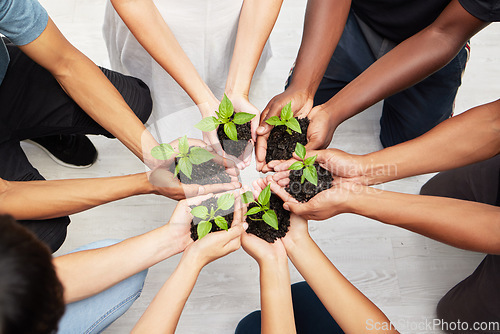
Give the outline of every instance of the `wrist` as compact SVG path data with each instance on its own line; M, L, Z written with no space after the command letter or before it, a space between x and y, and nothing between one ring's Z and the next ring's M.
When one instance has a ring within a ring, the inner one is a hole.
M152 171L148 171L148 172L136 174L136 177L138 181L138 193L141 194L160 194L160 193L156 187L150 182L149 177Z
M371 153L365 155L359 156L357 158L363 172L367 185L371 185L378 184L394 180L397 178L398 170L398 166L395 162L391 163L387 163L381 162L378 156L380 151L375 152Z
M315 93L317 89L317 85L312 84L314 83L304 81L302 80L294 80L293 76L292 79L289 85L286 90L290 92L294 92L294 94L301 94L307 99L313 100L314 98Z

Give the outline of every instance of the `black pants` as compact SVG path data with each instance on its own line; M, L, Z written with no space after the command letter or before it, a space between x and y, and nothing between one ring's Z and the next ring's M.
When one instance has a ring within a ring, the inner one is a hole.
M448 329L442 328L448 333L500 333L500 329L492 327L488 330L473 330L474 323L484 323L493 322L500 323L500 255L487 255L481 263L473 273L450 290L439 302L437 308L437 317L449 324ZM421 189L421 194L454 198L484 203L486 204L500 206L500 155L488 160L453 170L440 173L427 182ZM467 323L468 330L452 330L458 320ZM472 220L471 229L475 228Z
M52 75L46 70L34 62L15 46L6 42L11 60L5 77L0 86L0 178L10 181L22 181L45 180L29 161L20 146L20 141L27 139L60 134L87 134L104 135L113 139L113 136L93 120L66 94ZM121 94L130 107L144 124L152 113L152 102L149 89L141 80L100 68ZM69 216L38 221L20 221L20 223L31 230L55 252L62 244L66 236L67 227L70 222Z

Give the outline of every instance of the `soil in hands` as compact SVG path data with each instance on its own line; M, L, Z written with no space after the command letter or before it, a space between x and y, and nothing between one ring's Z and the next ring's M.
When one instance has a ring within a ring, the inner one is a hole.
M234 206L227 210L218 210L217 215L225 218L228 224L228 228L230 228L233 221L234 215ZM190 230L191 232L191 237L194 241L198 240L197 225L202 219L197 217L193 217ZM217 198L213 197L207 200L202 202L200 205L207 207L210 213L212 207L215 211L218 207L217 202ZM214 220L209 220L212 224L212 228L209 233L220 231L223 230L218 226L217 226ZM190 208L192 209L197 206L191 206Z
M275 160L287 160L292 158L297 142L298 142L305 146L307 143L307 129L310 122L308 118L298 119L302 133L292 131L292 134L287 133L287 126L276 126L272 129L267 142L266 163Z
M251 138L251 127L250 122L241 125L236 123L237 136L238 140L234 141L229 138L224 131L224 126L220 125L217 130L217 134L222 147L224 151L228 154L238 158L243 154L248 143Z
M212 160L210 160L201 164L192 166L192 170L191 179L189 178L181 171L178 173L177 178L184 184L200 184L198 185L216 184L231 183L231 177L226 171L225 167L217 163ZM170 164L170 172L174 173L177 164L180 158L175 158L175 164Z
M289 176L290 184L284 189L289 193L299 202L307 202L316 195L322 191L326 190L332 187L332 183L333 179L332 174L327 170L322 167L318 163L314 163L317 172L318 178L318 182L317 187L306 179L302 184L301 179L304 169L298 170L291 170Z
M288 231L290 224L290 212L283 208L283 202L280 197L279 197L273 193L270 198L270 208L275 211L278 219L278 230L277 230L270 226L262 220L263 212L258 213L250 216L247 216L246 221L249 225L249 226L246 232L251 233L270 243L274 243L274 241L285 236ZM258 206L254 203L250 203L248 209Z

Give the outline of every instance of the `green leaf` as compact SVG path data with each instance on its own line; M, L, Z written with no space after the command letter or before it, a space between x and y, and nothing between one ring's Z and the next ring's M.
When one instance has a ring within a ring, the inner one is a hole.
M177 164L175 168L174 176L177 176L179 174L180 170L180 166Z
M236 124L240 124L238 125L244 124L252 120L252 119L257 115L244 112L238 112L234 114L233 122Z
M303 184L305 180L305 173L304 175L305 171L305 168L301 177L301 184Z
M228 224L225 218L220 216L218 216L214 218L214 220L217 226L224 230L228 230Z
M189 145L187 137L187 134L179 139L179 152L183 155L187 155L189 152Z
M305 160L304 163L306 166L310 166L314 164L316 160L317 156L317 155L310 157Z
M213 207L211 207L210 213L210 217L213 218L215 214L215 211Z
M265 212L262 218L267 224L277 230L279 229L278 224L278 219L276 214L274 210L270 210L266 212Z
M201 219L206 219L208 216L208 211L207 207L203 206L197 206L191 210L191 213L192 215Z
M211 116L212 117L208 117L204 118L199 122L195 125L195 127L202 131L207 132L215 130L219 124L218 120L215 117Z
M299 161L294 163L287 169L292 170L299 170L303 168L304 168L304 164L301 162Z
M192 165L188 158L184 157L180 159L179 159L177 167L178 166L180 170L181 171L190 179L191 179L192 169Z
M207 235L211 230L212 228L212 223L208 221L202 221L197 225L197 229L198 239L200 239Z
M305 177L308 181L316 186L317 186L318 180L316 168L313 166L309 166L304 169L304 173Z
M253 193L250 191L244 192L246 193L241 194L241 197L244 203L249 203L254 201Z
M237 141L237 132L235 124L231 122L224 124L224 131L229 138L230 139L234 141Z
M245 215L253 215L258 213L264 210L260 207L252 207L254 208L250 208Z
M220 118L224 119L228 119L229 118L233 115L234 111L234 108L232 103L228 98L226 94L224 94L224 96L219 106L219 114Z
M291 119L287 121L285 125L290 129L296 132L301 133L302 133L300 125L297 119L295 118L291 118Z
M266 120L266 124L267 123L270 125L276 126L277 125L282 125L285 123L283 122L282 122L278 116L273 116Z
M286 106L285 105L281 111L281 119L282 121L286 121L292 118L293 118L293 114L291 106L291 102L289 102Z
M219 209L224 210L228 210L234 205L235 199L234 195L231 193L227 194L225 194L221 196L217 199L217 204Z
M306 152L305 146L300 143L298 143L296 144L295 153L303 160L305 158Z
M155 147L151 150L151 154L155 159L162 160L167 160L176 152L170 144L162 144Z
M269 202L271 196L270 183L269 185L268 185L261 191L258 197L258 202L262 205L267 205Z
M199 147L193 147L188 155L189 160L191 163L196 165L201 164L210 160L214 157L211 153L204 149Z

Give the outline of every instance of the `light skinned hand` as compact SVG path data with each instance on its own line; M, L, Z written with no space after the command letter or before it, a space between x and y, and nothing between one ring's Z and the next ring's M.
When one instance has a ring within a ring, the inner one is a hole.
M303 90L295 90L291 85L282 93L272 98L263 111L260 118L260 124L257 130L257 136L255 152L256 152L256 166L258 171L265 172L271 171L271 169L266 166L265 158L267 149L267 142L270 132L273 127L265 122L268 119L273 116L280 116L282 108L291 102L292 110L297 118L302 118L307 116L313 106L313 100L314 96L312 96Z

